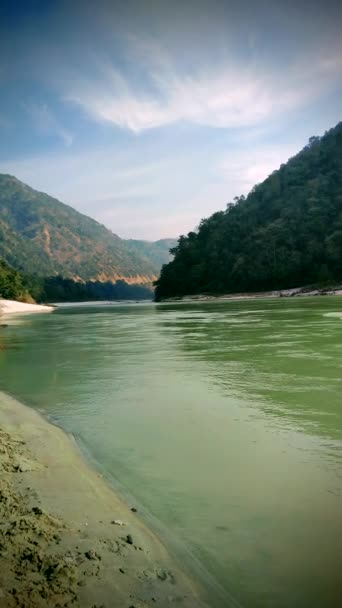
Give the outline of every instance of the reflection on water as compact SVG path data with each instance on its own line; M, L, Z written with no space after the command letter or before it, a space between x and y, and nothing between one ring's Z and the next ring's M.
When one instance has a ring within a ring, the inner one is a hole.
M342 443L342 298L315 298L183 304L139 305L63 309L52 315L28 317L4 330L3 339L9 348L0 353L1 387L49 415L74 434L108 477L141 504L141 509L186 561L190 561L207 586L212 606L244 606L252 608L337 606L342 590L340 578L342 517L341 447Z

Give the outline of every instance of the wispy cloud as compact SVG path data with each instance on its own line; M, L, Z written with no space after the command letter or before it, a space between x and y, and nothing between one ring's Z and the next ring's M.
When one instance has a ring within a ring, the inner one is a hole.
M286 109L297 103L299 94L276 99L265 79L236 74L229 70L213 75L184 76L170 73L149 74L154 84L154 94L139 91L114 68L105 67L103 80L94 87L89 83L80 83L66 95L66 99L77 104L97 120L106 121L137 133L149 129L168 125L182 121L214 127L240 127L258 124L274 111L276 107Z
M194 66L187 72L156 43L141 41L127 37L127 56L135 66L134 79L107 60L97 60L93 78L74 78L73 83L65 93L65 99L79 106L96 120L109 123L136 133L146 130L182 122L218 128L235 128L259 125L266 121L304 105L318 96L342 74L342 66L338 51L317 57L298 58L288 67L286 75L256 64L244 65L230 62L228 57L222 57L218 66Z
M29 103L25 105L26 110L30 117L37 132L42 135L47 136L53 135L61 139L66 146L70 146L73 141L73 136L67 129L62 126L53 113L46 104Z

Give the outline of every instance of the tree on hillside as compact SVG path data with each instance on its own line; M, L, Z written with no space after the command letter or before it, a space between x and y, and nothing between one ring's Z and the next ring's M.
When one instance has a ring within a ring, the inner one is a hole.
M25 291L20 273L16 271L10 267L4 262L0 260L0 298L16 300L24 295Z

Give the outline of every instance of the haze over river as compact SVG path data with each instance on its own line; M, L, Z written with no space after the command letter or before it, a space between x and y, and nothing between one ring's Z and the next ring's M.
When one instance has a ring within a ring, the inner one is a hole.
M342 594L342 297L280 299L163 304L122 304L62 308L53 314L19 317L0 333L6 348L0 351L0 388L43 412L73 435L106 478L128 498L178 556L202 580L212 607L277 608L326 608L339 605Z

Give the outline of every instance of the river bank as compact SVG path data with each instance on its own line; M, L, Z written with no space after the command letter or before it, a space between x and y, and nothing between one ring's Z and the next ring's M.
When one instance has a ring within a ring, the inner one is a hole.
M246 292L230 294L221 294L217 295L207 294L198 294L166 298L162 298L160 302L192 301L205 301L228 300L244 300L253 299L291 297L303 297L326 296L342 296L342 286L331 288L319 288L303 287L288 289L263 292Z
M179 569L156 536L143 524L133 506L126 505L106 484L98 473L87 466L71 439L60 429L51 424L34 411L0 391L0 606L6 608L17 606L25 608L41 608L48 606L78 606L82 608L128 607L141 608L178 605L184 608L204 606L194 582Z
M31 313L44 313L51 312L57 307L53 306L19 302L14 300L8 300L0 298L0 317L14 314Z

